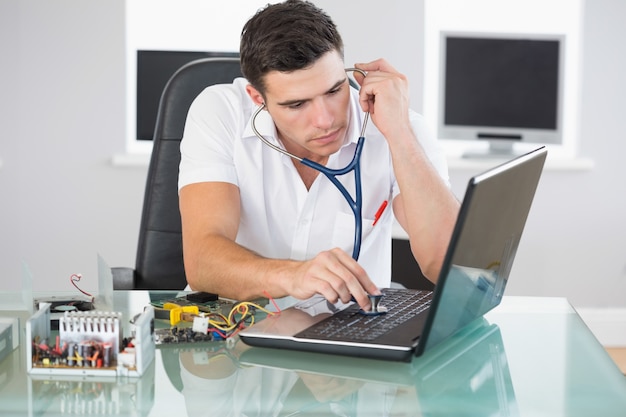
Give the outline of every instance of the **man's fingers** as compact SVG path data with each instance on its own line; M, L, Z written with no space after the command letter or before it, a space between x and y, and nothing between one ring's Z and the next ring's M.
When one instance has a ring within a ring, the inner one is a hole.
M388 63L385 59L378 59L373 61L365 63L359 63L355 64L355 67L362 70L367 72L374 71L393 72L397 72L395 68Z
M336 248L329 251L322 252L312 259L304 263L301 272L297 273L291 295L301 299L309 298L315 294L322 294L330 303L335 303L339 300L346 303L354 299L364 309L369 309L370 305L368 294L380 294L379 290L371 280L363 268L343 250Z
M357 262L341 249L335 248L331 252L338 262L333 264L333 273L341 279L335 285L340 286L339 297L343 302L347 302L354 297L358 304L365 309L369 308L370 304L368 293L373 294L380 294L379 288L371 281L366 272Z

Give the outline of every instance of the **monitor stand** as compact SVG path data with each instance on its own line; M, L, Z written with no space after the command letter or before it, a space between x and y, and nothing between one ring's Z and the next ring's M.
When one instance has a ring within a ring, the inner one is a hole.
M515 151L514 144L518 141L512 140L504 140L501 139L497 140L488 140L489 145L487 149L478 149L465 151L462 155L462 158L473 159L511 159L520 155L524 152Z

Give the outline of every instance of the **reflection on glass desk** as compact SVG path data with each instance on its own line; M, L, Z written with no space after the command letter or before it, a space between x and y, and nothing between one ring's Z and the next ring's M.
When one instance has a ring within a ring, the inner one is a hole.
M0 363L0 415L56 416L65 415L148 416L298 416L302 415L357 416L427 416L436 415L487 416L624 416L626 409L626 380L565 299L556 298L504 297L502 304L479 321L474 322L430 352L408 363L401 363L300 352L248 347L242 343L209 342L159 346L149 371L140 378L44 377L27 375L24 342ZM148 292L118 292L114 296L115 309L131 317L151 301Z
M294 416L312 408L318 414L329 414L333 408L341 408L345 415L427 415L444 411L453 415L517 415L515 397L505 352L498 326L482 320L472 324L437 349L414 361L410 364L386 362L355 358L347 362L341 357L318 354L309 355L299 352L284 352L279 355L269 349L248 349L239 356L240 364L266 368L278 377L295 374L310 398L304 404L301 397L297 409L289 410Z
M139 379L126 377L75 377L70 376L60 377L53 377L42 375L29 375L30 382L29 397L32 415L99 415L104 416L131 415L144 416L149 414L154 400L154 364L149 366L144 377ZM132 410L132 414L128 413Z

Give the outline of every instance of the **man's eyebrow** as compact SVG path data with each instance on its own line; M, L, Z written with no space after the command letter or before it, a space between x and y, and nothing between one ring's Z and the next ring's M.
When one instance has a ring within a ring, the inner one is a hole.
M307 98L303 99L298 99L288 100L281 102L276 103L281 106L288 106L296 104L303 103L310 100L310 98ZM338 81L323 94L327 94L331 92L336 89L344 83L345 83L347 78Z

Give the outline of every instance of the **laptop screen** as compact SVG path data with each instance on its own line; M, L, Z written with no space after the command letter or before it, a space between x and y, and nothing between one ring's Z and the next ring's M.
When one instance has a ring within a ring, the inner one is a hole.
M475 177L470 180L437 285L430 315L423 332L424 339L420 341L417 354L429 349L498 305L502 297L541 173L546 155L545 147L532 152ZM436 308L441 302L443 308Z

